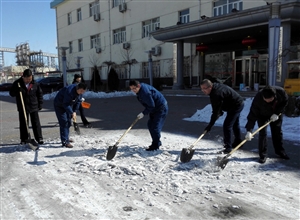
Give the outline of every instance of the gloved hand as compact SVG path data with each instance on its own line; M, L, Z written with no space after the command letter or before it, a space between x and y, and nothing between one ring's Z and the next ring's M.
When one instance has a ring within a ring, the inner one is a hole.
M248 141L252 141L251 140L253 137L252 133L249 131L246 133L245 139Z
M80 100L83 102L86 100L83 98Z
M279 116L275 114L273 114L270 119L271 122L274 122L279 119Z
M208 132L211 130L212 126L210 125L209 125L204 129Z
M144 116L144 114L142 113L138 114L137 117L138 119L142 119Z

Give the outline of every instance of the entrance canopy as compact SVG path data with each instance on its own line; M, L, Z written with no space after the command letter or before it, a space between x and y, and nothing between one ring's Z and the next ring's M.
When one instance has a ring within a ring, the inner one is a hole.
M245 46L242 44L242 40L249 36L254 37L257 43L253 47L253 49L266 49L268 46L268 34L269 28L268 28L270 13L270 5L234 12L221 16L207 18L184 24L179 24L177 25L159 29L151 33L156 40L166 42L172 42L183 41L183 43L194 43L198 44L202 43L208 46L208 53L218 53L222 52L246 50ZM287 23L291 25L291 45L294 41L299 43L300 11L300 1L295 1L281 5L281 11L280 13L281 23Z

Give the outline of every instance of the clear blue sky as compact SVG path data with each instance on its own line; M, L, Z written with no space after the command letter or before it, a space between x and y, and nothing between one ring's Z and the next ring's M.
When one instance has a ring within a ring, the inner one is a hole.
M15 48L17 44L28 42L31 50L37 51L41 50L44 52L57 53L56 46L57 46L55 9L50 9L50 0L0 0L0 47ZM5 66L7 66L15 63L15 54L4 52L4 58Z

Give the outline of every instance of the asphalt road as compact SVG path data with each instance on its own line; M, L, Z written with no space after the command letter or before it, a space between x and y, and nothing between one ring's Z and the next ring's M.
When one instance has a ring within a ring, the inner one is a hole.
M85 110L86 116L93 126L93 130L99 130L99 135L101 135L101 130L109 131L110 130L126 130L136 118L137 114L141 112L143 108L137 100L135 96L129 96L125 97L88 99L88 102L91 103L91 108ZM169 113L162 131L178 134L188 135L197 139L202 133L207 124L199 122L193 122L182 120L184 118L191 117L197 110L203 108L210 103L208 96L178 96L166 95L169 107ZM0 119L1 123L0 128L0 146L15 145L20 142L19 135L19 127L18 114L16 109L15 99L11 97L0 96ZM40 117L44 139L59 137L59 129L53 106L53 100L48 100L44 102L42 111L40 113ZM287 153L291 158L288 164L294 167L300 167L299 157L300 158L299 142L298 145L290 141L284 141L284 146ZM202 139L217 140L222 134L222 127L214 126L212 131L205 135ZM257 147L257 135L254 140L245 144L242 150L249 150ZM147 129L147 120L144 118L135 125L132 129ZM269 157L276 157L272 146L272 142L269 137L268 141L269 145ZM87 128L81 127L81 131L85 133L90 130ZM81 120L79 116L77 122L81 125ZM192 143L188 143L182 147L187 147ZM31 128L30 133L33 135Z

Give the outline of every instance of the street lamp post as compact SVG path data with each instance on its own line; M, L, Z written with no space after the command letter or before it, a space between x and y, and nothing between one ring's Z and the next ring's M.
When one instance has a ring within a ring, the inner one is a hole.
M63 78L64 86L68 85L67 84L67 80L66 67L66 50L70 48L67 47L60 47L59 49L63 50L62 51L62 64L63 74Z

